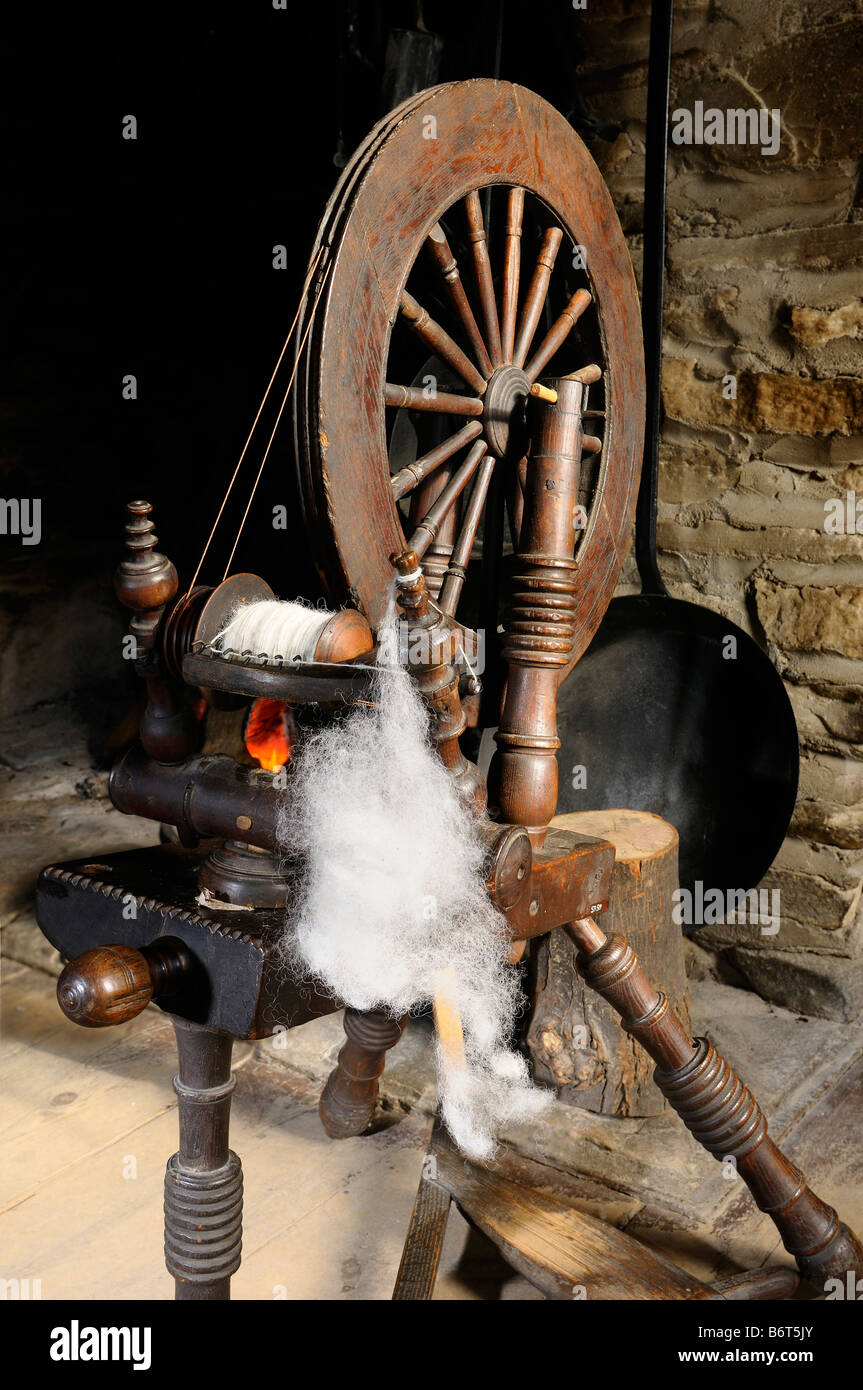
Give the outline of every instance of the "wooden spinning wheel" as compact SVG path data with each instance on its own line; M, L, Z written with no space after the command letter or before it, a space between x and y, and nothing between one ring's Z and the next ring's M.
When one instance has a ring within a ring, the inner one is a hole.
M303 507L326 592L334 601L352 600L377 626L392 582L391 554L408 545L420 555L430 589L444 613L464 625L489 619L468 591L496 592L500 557L518 538L526 445L525 412L532 385L551 364L558 375L580 371L599 402L583 447L595 466L583 468L584 510L573 521L579 569L573 644L564 677L587 647L612 596L630 533L641 457L644 395L639 308L628 252L609 194L584 145L561 115L538 96L513 84L483 79L439 86L413 97L383 120L351 159L324 215L317 241L319 298L305 311L294 418ZM407 411L416 427L417 449L406 461L398 457L396 416Z

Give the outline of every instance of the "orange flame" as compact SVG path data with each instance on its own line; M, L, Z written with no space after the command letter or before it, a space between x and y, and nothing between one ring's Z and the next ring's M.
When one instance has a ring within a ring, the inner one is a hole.
M292 745L289 730L287 706L282 701L259 697L252 706L246 726L245 745L247 750L265 770L276 771L285 765L291 757Z

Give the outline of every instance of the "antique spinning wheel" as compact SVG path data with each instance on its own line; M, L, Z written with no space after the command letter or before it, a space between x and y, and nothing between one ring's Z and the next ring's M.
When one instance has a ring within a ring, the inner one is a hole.
M464 627L496 620L487 595L496 593L501 559L517 543L526 447L525 412L531 386L547 369L559 375L594 366L590 428L582 474L583 510L573 519L579 575L574 644L565 677L588 645L612 595L628 543L641 460L644 396L640 316L630 260L608 190L583 143L562 116L537 95L510 83L481 79L444 85L419 93L382 120L349 162L325 212L314 250L320 296L304 311L294 417L303 509L327 595L336 602L353 601L376 627L392 580L391 554L409 544L420 554L431 590L444 611Z
M432 737L457 789L472 806L485 852L486 886L514 945L564 927L579 950L580 970L658 1066L653 1079L695 1137L724 1164L731 1159L806 1277L821 1289L863 1272L863 1247L773 1143L754 1097L707 1038L693 1039L621 935L608 936L593 918L608 906L615 847L606 841L548 828L557 801L556 681L569 672L592 638L614 590L632 521L642 440L643 368L637 301L623 236L598 170L564 119L535 95L509 84L478 80L424 91L384 119L353 158L326 210L308 280L317 275L300 329L294 420L304 509L326 589L380 625L398 551L400 608L417 632L492 620L507 549L515 552L504 652L509 674L496 730L496 818L485 816L485 783L458 747L464 724L457 673L435 643L413 673L435 716ZM180 1149L168 1162L165 1186L165 1257L181 1300L226 1299L241 1253L242 1170L228 1143L232 1039L254 1040L319 1017L339 1002L286 966L281 944L293 907L278 828L285 802L272 777L223 754L197 756L201 729L189 711L188 690L267 696L299 706L352 704L368 697L368 667L313 648L310 659L214 646L224 616L272 591L255 575L234 575L213 589L192 582L177 604L178 572L156 546L148 502L131 502L116 593L131 610L137 669L149 690L139 744L127 749L112 771L111 798L118 809L176 825L181 842L47 867L39 879L38 918L50 942L69 960L57 986L66 1016L85 1027L106 1027L134 1018L154 999L176 1018ZM398 1041L404 1022L389 1010L346 1008L344 1045L321 1098L320 1117L333 1137L360 1135L372 1119L385 1052ZM425 1167L412 1223L439 1252L450 1194L443 1172ZM723 1297L664 1262L642 1296ZM405 1254L396 1297L429 1297L437 1256ZM452 1066L464 1057L463 1030L447 996L445 969L434 1005ZM525 416L531 387L546 368L556 383L532 435ZM333 615L365 652L367 625L352 612ZM749 1286L773 1293L793 1288L783 1270ZM581 1265L549 1284L553 1296L568 1297ZM599 1228L584 1239L591 1261L608 1241ZM617 1259L628 1275L640 1259L632 1243ZM596 421L597 438L583 445L585 416ZM482 1230L480 1211L453 1193ZM585 516L571 536L568 508ZM596 466L580 467L583 448Z

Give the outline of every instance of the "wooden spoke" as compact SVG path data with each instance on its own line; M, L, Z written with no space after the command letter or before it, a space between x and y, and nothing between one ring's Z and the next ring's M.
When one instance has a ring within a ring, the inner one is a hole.
M471 242L482 329L472 310L456 259L439 221L427 235L426 246L441 275L465 345L466 352L408 291L402 291L399 310L409 326L477 395L468 397L387 383L384 396L388 405L472 418L451 436L389 479L395 502L411 493L410 524L414 531L407 545L416 551L439 588L438 606L451 617L457 611L481 517L489 509L495 462L482 435L483 395L493 370L507 362L523 369L531 384L531 393L551 401L555 397L536 381L593 300L588 289L577 290L524 366L546 304L552 273L564 234L557 226L546 229L519 316L519 298L525 189L513 186L508 192L504 259L499 320L479 192L470 192L465 199L468 235ZM504 501L513 545L517 549L522 526L528 461L526 457L508 467L506 483L497 489L499 523ZM592 364L572 374L586 385L601 379L601 368ZM586 454L600 453L604 443L593 435L583 435L583 449ZM458 468L452 461L460 450L471 446ZM468 505L459 501L473 479Z
M512 361L515 337L520 273L522 222L525 194L525 189L515 186L509 191L506 228L506 240L502 298L501 343L503 360L508 363Z
M435 537L439 528L457 499L464 490L486 452L486 443L479 439L473 446L465 459L414 532L407 544L407 548L415 551L421 560Z
M448 439L400 470L390 481L394 500L398 500L410 492L425 478L467 444L476 438L482 432L482 425L476 420L464 426Z
M469 561L496 460L493 455L486 455L479 468L469 502L464 512L460 533L453 549L451 558L441 587L438 605L448 616L455 613L466 575L466 569Z
M486 380L449 335L408 292L404 291L401 296L400 307L401 313L409 326L431 350L444 360L479 396L486 390Z
M443 229L438 222L432 229L427 239L427 245L440 270L453 306L476 357L480 369L486 377L491 375L492 365L462 283L456 259L452 252Z
M409 292L401 292L400 310L409 327L478 395L465 397L387 383L385 397L387 405L474 417L454 434L390 478L394 501L413 493L409 515L413 533L407 545L416 552L434 583L441 611L452 617L457 611L481 517L488 509L496 458L488 454L480 417L484 411L482 397L493 370L507 362L523 369L531 384L531 394L553 401L556 396L536 381L593 300L590 291L579 288L526 362L545 307L552 273L564 234L557 226L546 229L518 318L525 189L512 186L508 195L504 258L499 319L479 192L466 195L465 206L483 327L481 331L468 299L459 267L440 222L434 225L425 244L441 275L458 322L477 365ZM497 489L499 522L504 501L513 547L517 550L523 522L528 461L526 456L508 468L506 485ZM586 386L601 379L602 370L593 363L571 374ZM600 454L604 443L594 435L582 435L582 448L586 454ZM458 468L452 461L460 449L473 444ZM473 479L468 505L459 501Z
M479 193L473 190L465 199L469 239L472 244L477 285L485 328L485 338L493 367L501 366L503 361L496 301Z
M601 379L603 374L601 368L595 364L591 364L570 374L571 378L587 385L593 384Z
M587 290L579 289L573 296L540 345L524 368L526 374L531 382L535 381L539 374L563 343L581 316L592 301L592 296Z
M407 387L398 384L386 383L384 396L386 406L436 413L475 417L481 416L483 412L483 403L480 399L441 392L427 393L424 388Z
M524 305L513 354L512 361L518 367L523 367L543 308L554 263L564 234L557 228L548 228L544 234L540 251Z

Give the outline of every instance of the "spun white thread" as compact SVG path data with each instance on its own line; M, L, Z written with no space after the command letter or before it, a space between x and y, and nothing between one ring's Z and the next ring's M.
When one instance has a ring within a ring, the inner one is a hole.
M300 602L273 600L260 600L239 607L214 640L213 647L218 650L265 654L270 657L311 662L314 658L315 649L324 628L335 614Z

